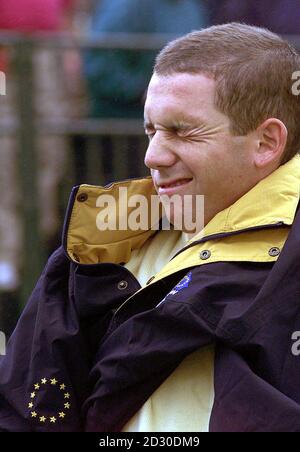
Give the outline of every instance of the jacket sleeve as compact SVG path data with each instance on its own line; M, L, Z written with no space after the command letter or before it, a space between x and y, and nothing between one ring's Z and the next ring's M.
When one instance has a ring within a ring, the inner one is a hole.
M109 312L102 306L97 318L82 311L76 298L76 285L74 285L74 264L69 261L62 248L59 248L50 258L36 286L8 344L6 356L0 358L0 431L82 431L82 421L80 413L81 406L89 393L88 376L93 353L93 332L98 331L94 341L99 340L108 322Z

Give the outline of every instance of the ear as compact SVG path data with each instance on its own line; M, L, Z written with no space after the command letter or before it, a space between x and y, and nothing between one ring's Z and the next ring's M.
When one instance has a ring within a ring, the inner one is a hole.
M262 169L266 168L273 164L274 165L279 166L282 159L285 148L286 148L288 132L286 127L283 122L278 119L274 118L269 118L257 128L256 132L258 140L258 145L254 157L254 162L257 168Z

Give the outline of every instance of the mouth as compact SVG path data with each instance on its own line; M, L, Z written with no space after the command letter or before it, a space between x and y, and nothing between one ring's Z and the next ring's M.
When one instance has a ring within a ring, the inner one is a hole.
M188 184L194 179L191 178L187 178L183 179L179 179L172 181L168 183L162 183L158 185L158 191L159 195L164 195L162 194L168 195L176 193L178 193L183 189L185 189Z

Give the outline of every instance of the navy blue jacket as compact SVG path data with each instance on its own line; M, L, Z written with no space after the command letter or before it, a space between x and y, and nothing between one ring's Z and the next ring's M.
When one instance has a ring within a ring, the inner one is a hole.
M9 344L7 355L0 358L0 431L119 431L188 355L210 344L215 344L216 349L214 378L215 398L210 420L210 431L300 431L300 358L295 333L300 332L300 214L298 210L300 187L300 158L296 157L257 185L234 205L218 214L207 226L202 237L197 237L142 289L134 276L123 265L130 257L130 250L150 240L152 232L140 233L132 237L129 232L117 232L110 242L94 228L94 219L99 212L96 201L102 188L84 185L75 188L72 193L65 223L63 245L50 258L24 311ZM112 193L121 185L130 185L131 190L153 192L151 180L118 183L107 189Z

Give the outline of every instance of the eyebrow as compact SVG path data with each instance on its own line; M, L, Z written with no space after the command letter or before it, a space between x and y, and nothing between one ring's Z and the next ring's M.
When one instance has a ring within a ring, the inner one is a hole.
M185 116L184 118L178 121L174 121L172 125L168 125L170 126L165 128L170 129L182 130L195 127L196 124L206 124L204 123L206 122L199 118L189 117L191 116ZM153 128L154 126L152 122L146 119L144 121L144 128L146 129Z
M174 122L171 126L171 124L167 127L165 128L170 129L175 129L180 130L187 129L191 127L195 127L196 122L197 123L202 123L203 125L203 121L199 120L200 119L196 120L195 118L192 120L186 120L174 121ZM152 122L145 119L144 122L144 128L147 129L154 127Z

